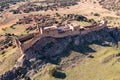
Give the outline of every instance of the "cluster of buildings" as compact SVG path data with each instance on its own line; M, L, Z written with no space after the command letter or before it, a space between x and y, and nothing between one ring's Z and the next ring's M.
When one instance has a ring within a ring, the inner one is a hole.
M58 34L63 34L69 31L74 31L79 30L79 28L80 26L73 23L69 23L69 24L58 26L59 27L52 25L53 26L43 27L38 27L39 29L40 34L48 35L53 36L54 36ZM57 37L58 36L56 36L56 37Z

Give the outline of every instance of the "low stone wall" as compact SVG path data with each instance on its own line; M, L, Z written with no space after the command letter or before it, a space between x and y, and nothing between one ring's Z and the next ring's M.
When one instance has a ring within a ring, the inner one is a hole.
M26 51L29 47L30 49L30 45L31 46L38 40L42 38L42 36L38 36L40 37L35 37L30 41L28 43L22 44L21 45L23 51Z
M29 35L19 38L19 41L22 43L28 40L33 38L34 36L34 34L27 34Z

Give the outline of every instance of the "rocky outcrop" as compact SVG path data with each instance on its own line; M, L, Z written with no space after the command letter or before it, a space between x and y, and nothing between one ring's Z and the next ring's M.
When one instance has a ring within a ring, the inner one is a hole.
M14 69L7 72L3 75L0 76L0 80L10 80L8 79L14 80L12 79L17 80L23 79L25 80L29 79L32 75L36 73L36 71L45 67L47 63L51 63L58 62L56 61L66 55L70 55L68 54L64 54L63 51L68 50L73 50L86 54L90 54L88 53L96 51L92 49L88 46L91 44L97 44L103 46L113 46L117 45L117 44L120 40L120 30L117 28L110 29L108 28L104 28L104 29L97 31L90 32L89 34L81 35L68 36L63 38L60 38L46 37L39 40L31 47L25 52L24 60L22 62L21 60L22 65L20 68L18 64L18 68L14 68Z
M47 58L50 57L48 58L56 56L62 53L62 51L63 51L68 48L68 45L76 46L80 46L84 44L85 46L85 44L87 45L92 43L96 41L102 42L101 43L100 45L102 45L102 43L106 42L113 44L117 44L117 43L119 40L120 39L116 36L119 36L120 34L118 30L117 31L113 30L114 31L109 31L109 29L105 28L99 31L90 32L89 34L81 35L77 34L79 35L74 36L70 36L62 38L54 38L50 37L44 38L38 41L29 49L25 52L27 56L28 57L32 58L32 57L36 58L37 57L42 57L42 56ZM38 55L34 57L33 55L34 55L36 54ZM41 55L41 56L37 56L40 55ZM96 44L98 44L97 42ZM45 42L47 43L44 43ZM43 43L45 44L42 44Z
M112 28L110 31L110 35L114 38L116 42L119 42L120 40L120 29L116 28Z

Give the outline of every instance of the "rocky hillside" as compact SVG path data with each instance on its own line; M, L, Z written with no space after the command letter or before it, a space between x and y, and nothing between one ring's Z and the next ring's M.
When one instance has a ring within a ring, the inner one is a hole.
M85 35L67 36L69 37L60 38L58 39L50 37L44 38L41 40L40 40L34 44L34 46L30 48L30 49L26 51L26 55L24 56L23 54L22 59L17 65L17 68L14 68L14 69L7 72L3 75L0 76L0 80L10 80L8 79L14 80L12 79L17 80L23 79L26 80L30 80L30 77L35 74L36 74L38 70L43 70L47 63L56 64L62 68L66 68L70 66L68 65L72 65L70 64L65 66L65 64L60 65L60 59L63 57L68 56L71 51L73 50L77 52L83 53L83 55L88 55L90 53L95 52L95 50L90 48L89 45L92 44L97 44L103 46L117 46L117 44L120 40L120 37L117 36L120 36L120 30L116 28L112 29L105 28L99 31L95 31ZM41 44L45 41L49 41L49 42L45 44ZM65 54L64 55L64 50L67 53ZM92 57L91 55L90 57ZM76 60L75 58L74 60ZM69 64L69 61L68 62Z
M116 11L120 11L120 0L102 0L99 2L103 7L104 8L105 8L109 10Z
M1 0L0 3L0 14L3 10L4 12L4 9L9 9L10 7L10 5L14 5L19 2L24 1L26 0Z
M35 11L39 11L44 10L45 11L50 10L54 11L52 10L56 10L57 11L59 7L63 7L72 6L76 5L79 1L80 0L46 0L40 1L42 0L37 0L33 1L35 0L31 0L27 2L25 2L27 3L14 10L10 10L14 13L12 14L19 14L20 13L21 15L21 12L26 13L32 12Z

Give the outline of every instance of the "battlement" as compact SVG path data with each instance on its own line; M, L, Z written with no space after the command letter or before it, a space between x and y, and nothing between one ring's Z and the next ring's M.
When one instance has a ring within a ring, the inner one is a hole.
M30 34L19 39L19 43L16 44L20 46L19 47L21 46L21 48L23 52L23 53L32 46L39 40L44 37L48 37L48 36L52 37L59 38L70 36L79 35L84 35L88 33L93 31L97 31L102 29L106 27L107 27L107 23L105 22L101 22L100 24L96 25L82 27L78 25L76 25L73 23L68 24L61 26L57 27L53 25L54 26L42 27L37 27L39 28L39 32L37 33Z

